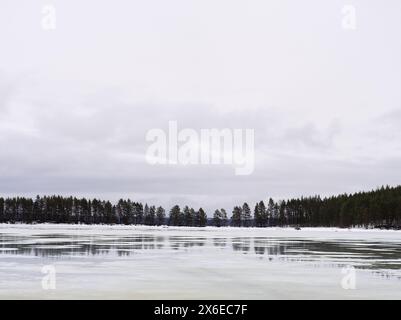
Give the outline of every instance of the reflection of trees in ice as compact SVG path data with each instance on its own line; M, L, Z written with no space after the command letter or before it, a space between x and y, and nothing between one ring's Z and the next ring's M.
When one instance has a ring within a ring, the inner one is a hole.
M391 271L392 273L401 274L401 247L395 242L366 241L362 242L358 239L336 240L312 239L288 237L260 237L246 236L228 237L224 235L191 235L191 230L181 234L171 235L164 233L151 232L136 235L112 233L80 234L59 233L55 234L46 233L38 234L12 234L0 233L0 255L7 255L16 256L21 255L43 257L54 259L65 257L84 256L106 256L127 257L133 255L144 255L149 251L166 251L170 250L179 251L188 254L196 250L203 253L213 253L217 251L227 253L231 251L236 254L255 255L261 259L265 258L269 261L277 260L288 263L297 262L302 262L317 268L324 266L341 267L348 264L352 264L357 268L369 269L383 275L383 270Z
M276 241L267 240L263 239L255 238L254 241L254 249L255 253L261 255L261 254L274 255L274 256L279 255L283 255L285 252L287 245L286 243L279 243Z
M343 241L337 240L326 241L322 240L298 239L265 238L261 237L237 237L232 239L232 245L233 251L245 254L250 253L250 247L253 247L254 254L260 257L265 257L270 261L277 259L282 262L303 262L309 265L317 268L324 267L334 267L339 268L352 263L357 269L365 269L376 270L375 274L386 277L392 277L396 276L401 278L401 247L397 244L373 242L360 245L360 241L354 240ZM388 272L383 272L385 269L394 271L397 270L397 274L392 271L390 276Z
M5 254L26 255L48 257L71 256L105 255L115 253L119 256L127 256L138 250L149 250L162 249L165 244L165 237L149 235L145 235L118 237L111 235L97 235L93 236L77 235L67 235L53 234L51 235L42 235L38 236L32 235L28 237L24 236L0 235L0 254Z
M227 238L213 238L213 245L216 247L226 247L227 243Z
M232 246L234 251L242 251L243 253L247 253L250 251L251 239L246 237L239 237L237 238L233 238L232 241Z
M195 246L201 247L205 245L206 239L207 238L197 237L189 237L171 236L173 237L169 237L170 247L175 250L177 250L181 248L186 248L197 247Z

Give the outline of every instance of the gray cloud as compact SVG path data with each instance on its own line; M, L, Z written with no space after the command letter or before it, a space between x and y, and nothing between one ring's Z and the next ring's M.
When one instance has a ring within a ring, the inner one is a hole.
M0 36L4 41L0 68L0 115L0 192L4 195L56 193L98 197L116 200L122 196L168 206L176 202L204 207L210 212L217 207L229 208L244 201L253 202L272 197L287 197L317 194L325 195L369 189L384 184L397 184L401 173L399 136L401 68L401 43L395 35L401 23L395 13L401 7L398 1L389 1L384 7L373 1L360 2L357 13L362 20L354 34L341 29L341 3L325 5L318 1L308 1L302 5L289 1L253 1L249 6L239 2L218 5L209 1L166 6L161 0L151 4L119 0L117 5L72 1L56 4L58 28L50 33L40 29L40 2L25 2L22 12L9 0L0 12ZM235 176L232 167L222 165L152 166L145 162L146 132L154 127L167 130L168 120L177 120L180 128L250 128L255 130L256 171L250 176ZM16 21L6 19L13 12Z

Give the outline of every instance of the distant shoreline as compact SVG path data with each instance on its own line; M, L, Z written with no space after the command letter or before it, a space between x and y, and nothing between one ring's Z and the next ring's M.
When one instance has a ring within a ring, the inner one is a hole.
M340 232L377 232L381 233L392 232L397 232L401 234L401 230L389 229L391 230L373 228L355 227L350 228L328 227L303 227L298 230L292 226L283 226L279 227L275 226L269 227L237 227L229 226L221 227L211 226L199 227L177 226L172 226L164 225L158 226L136 225L101 224L91 224L51 223L45 222L47 223L0 223L0 229L9 227L10 229L14 228L23 227L30 229L41 229L41 227L50 227L56 229L61 229L65 228L70 229L110 229L131 230L135 229L143 231L148 230L165 230L188 231L227 230L228 231L252 230L259 231L292 231L295 233L303 231L317 231Z
M365 228L390 229L401 230L401 186L394 187L384 186L373 191L348 194L322 198L318 195L310 197L276 201L271 198L251 204L246 202L241 205L236 205L231 211L221 208L207 214L203 208L196 209L186 205L181 207L177 204L167 210L161 206L151 205L127 199L121 199L116 203L95 198L90 199L56 195L48 196L37 196L33 199L22 197L4 198L0 197L0 223L6 222L13 223L53 223L84 224L135 225L158 226L166 225L184 227L203 227L213 225L217 227L280 227L289 226L298 228L311 227Z

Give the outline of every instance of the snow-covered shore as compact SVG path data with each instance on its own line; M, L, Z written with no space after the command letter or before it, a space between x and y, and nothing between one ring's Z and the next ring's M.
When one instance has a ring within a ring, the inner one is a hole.
M245 236L272 236L295 237L332 237L336 238L343 237L359 237L364 238L365 236L370 238L381 237L387 237L401 240L401 230L387 230L359 228L347 228L307 227L297 230L292 227L269 227L265 228L247 227L219 227L209 226L200 228L196 227L155 226L135 225L103 225L95 224L91 225L81 224L53 224L49 223L37 224L0 224L0 225L0 233L12 233L17 230L20 235L21 233L33 234L60 232L76 233L81 234L96 234L100 232L111 233L115 231L123 234L142 233L155 233L182 234L189 233L192 235L203 235L207 234L214 235L236 236L240 235Z

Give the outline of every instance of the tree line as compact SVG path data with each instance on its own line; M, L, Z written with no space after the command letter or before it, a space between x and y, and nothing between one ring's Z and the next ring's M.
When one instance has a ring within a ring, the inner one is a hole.
M168 212L162 207L121 199L115 204L105 200L55 196L38 196L34 199L22 197L0 198L0 223L52 223L95 224L153 225L190 226L202 227L206 225L244 227L294 226L305 227L360 227L383 226L401 226L401 186L393 187L386 186L373 191L348 194L322 198L317 196L275 201L271 198L265 202L260 200L252 209L247 203L234 207L229 218L225 209L217 209L209 219L202 207L197 210L186 206L181 209L178 205L173 206Z

